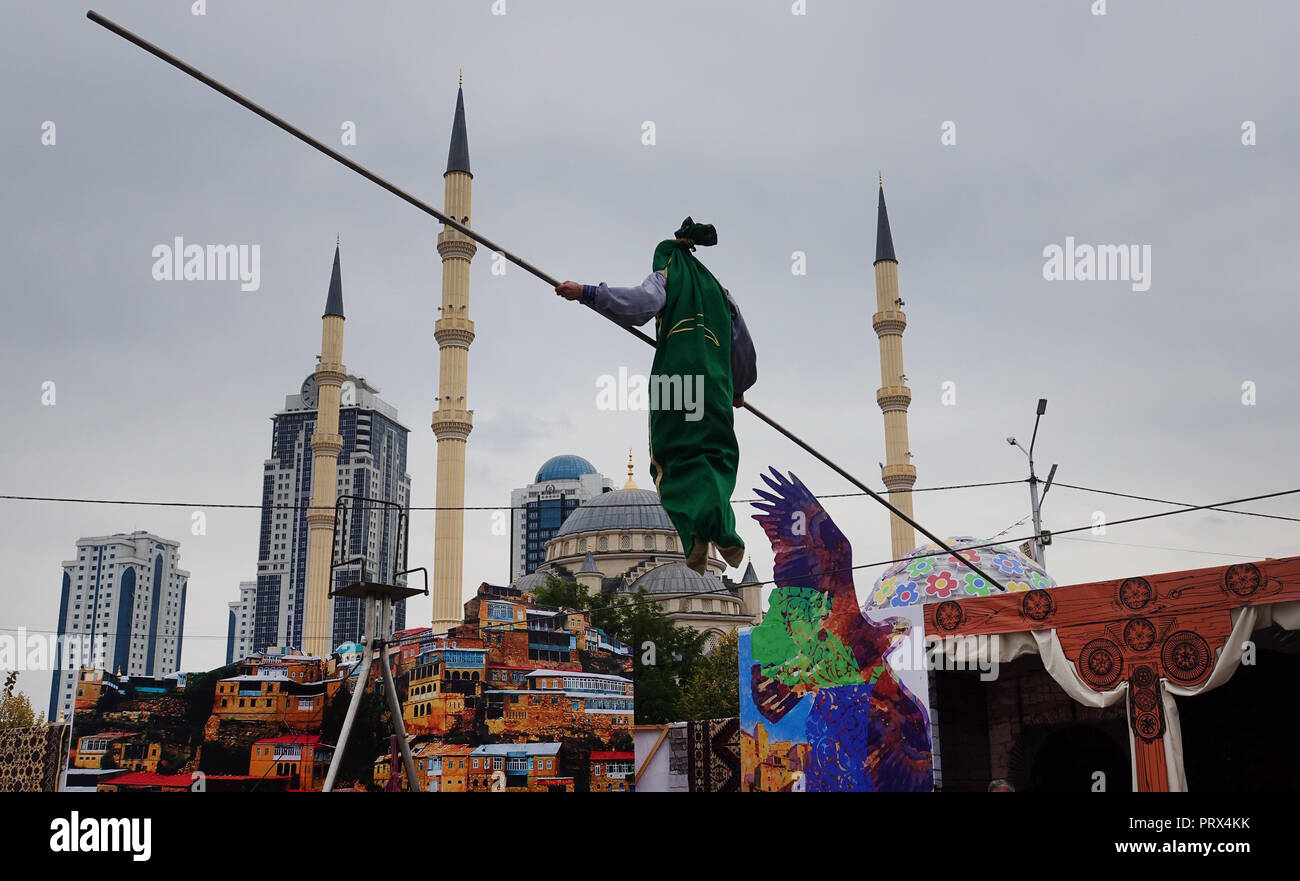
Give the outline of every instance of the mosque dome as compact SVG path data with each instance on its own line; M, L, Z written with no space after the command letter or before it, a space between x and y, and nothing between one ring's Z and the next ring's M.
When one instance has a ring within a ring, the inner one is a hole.
M518 589L524 592L534 592L538 589L547 585L550 576L545 572L534 572L523 576L516 580L513 586Z
M552 457L541 466L536 474L535 483L544 483L548 481L576 479L584 475L598 473L593 465L583 457L566 454Z
M968 567L933 544L927 544L909 553L904 559L887 569L877 581L864 609L881 609L988 595L999 592ZM1017 549L1000 544L963 551L963 555L1005 586L1009 593L1052 588L1058 586L1044 569ZM988 543L969 536L947 538L947 544L956 550Z
M568 516L556 534L555 538L584 532L613 530L657 530L674 531L673 525L661 503L658 495L654 490L634 489L622 489L604 493L585 502Z
M649 594L707 594L711 592L721 592L723 584L717 577L699 574L681 562L672 562L657 566L638 578L628 586L628 591L634 593L642 588Z

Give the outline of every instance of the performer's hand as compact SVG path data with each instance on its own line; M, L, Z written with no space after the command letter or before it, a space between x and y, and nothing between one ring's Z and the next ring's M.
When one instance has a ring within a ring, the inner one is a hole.
M566 281L555 287L556 294L572 301L578 301L582 298L583 288L581 284L571 281Z
M736 396L733 400L733 408L740 408L744 406L745 402L743 393Z

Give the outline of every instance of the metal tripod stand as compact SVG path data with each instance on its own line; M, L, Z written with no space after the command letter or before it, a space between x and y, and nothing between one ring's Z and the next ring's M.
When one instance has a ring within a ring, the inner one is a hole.
M407 788L414 792L420 791L412 754L407 739L402 717L402 710L388 658L388 635L394 602L422 593L428 595L427 570L422 567L407 569L408 525L406 512L398 503L365 497L348 495L340 497L336 503L334 531L334 555L330 573L331 597L349 597L363 600L363 650L358 677L322 791L329 792L333 789L360 705L363 692L367 689L373 656L378 653L384 690L407 777ZM378 508L386 526L391 515L396 517L396 539L393 560L393 580L414 572L424 573L425 585L423 591L403 585L378 583L366 580L366 557L339 559L345 555L349 532L348 527L358 503L367 509ZM360 579L334 591L334 573L336 569L353 567L360 563ZM400 774L400 770L394 767L390 773Z

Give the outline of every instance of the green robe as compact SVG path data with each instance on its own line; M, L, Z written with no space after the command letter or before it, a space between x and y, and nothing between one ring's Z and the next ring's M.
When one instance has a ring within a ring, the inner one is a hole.
M723 287L687 246L671 238L660 243L654 253L653 270L666 270L666 303L656 322L656 350L651 377L679 377L701 391L699 420L688 409L668 409L672 401L662 401L650 410L650 471L662 503L679 534L689 560L696 542L715 543L733 567L742 560L744 543L736 532L731 497L736 483L739 455L733 424L733 386L731 370L732 318ZM696 376L702 376L702 385L696 385Z

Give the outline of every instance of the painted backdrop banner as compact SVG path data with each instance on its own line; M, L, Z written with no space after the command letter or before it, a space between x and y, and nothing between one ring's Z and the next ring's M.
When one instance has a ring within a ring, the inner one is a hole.
M924 660L923 616L919 605L876 613L861 612L854 585L851 545L818 501L793 474L787 478L771 468L754 517L764 528L775 555L774 582L767 611L760 625L741 630L739 652L741 711L742 788L747 791L930 791L933 787L927 677Z

